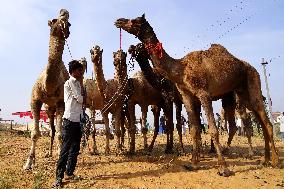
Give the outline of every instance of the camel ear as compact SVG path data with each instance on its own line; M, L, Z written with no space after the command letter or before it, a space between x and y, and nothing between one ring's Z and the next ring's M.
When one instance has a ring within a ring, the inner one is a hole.
M103 49L102 48L101 53L103 53Z
M145 18L145 13L143 13L142 18L146 19Z

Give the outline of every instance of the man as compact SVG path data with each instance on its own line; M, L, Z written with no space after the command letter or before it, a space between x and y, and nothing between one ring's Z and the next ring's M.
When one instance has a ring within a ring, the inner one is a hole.
M165 117L163 114L160 118L160 125L159 130L159 134L164 134L165 126L165 120L166 122Z
M221 117L219 113L216 113L216 117L217 117L216 121L217 127L220 133L222 134L221 120Z
M280 132L282 140L284 141L284 112L282 112L282 114L280 118Z
M182 114L181 116L181 120L182 130L182 134L185 135L186 133L186 120L184 116Z
M200 119L201 131L202 134L202 130L205 135L206 133L205 126L205 122L202 114L200 111Z
M56 174L56 181L53 186L56 187L62 187L62 180L65 172L67 180L76 180L80 177L75 176L74 173L80 148L80 143L82 135L80 124L81 118L83 118L83 102L85 101L83 91L83 73L84 75L83 66L78 60L74 60L69 63L69 68L70 78L65 82L64 87L64 95L65 109L63 117L62 145L60 155L57 163Z
M242 121L241 118L237 117L236 118L236 125L238 130L237 131L239 136L243 135L242 134L241 129L242 125Z

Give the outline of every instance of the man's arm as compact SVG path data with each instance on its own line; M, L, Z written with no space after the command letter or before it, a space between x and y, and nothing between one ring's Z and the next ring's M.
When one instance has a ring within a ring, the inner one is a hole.
M83 103L83 98L82 94L78 90L75 85L74 82L69 82L69 87L70 85L72 97L76 99L79 103Z

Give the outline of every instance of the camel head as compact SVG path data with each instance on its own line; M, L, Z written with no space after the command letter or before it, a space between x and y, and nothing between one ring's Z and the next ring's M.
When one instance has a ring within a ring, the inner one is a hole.
M121 75L123 70L127 70L127 66L126 61L127 54L125 51L124 53L122 49L120 49L116 52L113 52L114 64L116 72L120 74L118 75Z
M79 61L83 66L84 71L88 72L87 71L87 61L85 57L82 57Z
M68 38L70 33L69 29L71 25L68 21L69 19L69 12L67 10L63 9L61 9L60 12L58 19L49 20L48 22L48 26L50 26L50 33L51 35L59 38L59 39L63 39L63 40Z
M120 28L126 31L131 34L135 35L137 37L141 40L146 39L146 37L151 37L148 35L152 35L153 34L153 30L145 18L145 14L144 14L140 17L138 17L134 19L129 19L121 18L116 20L115 25L118 28Z
M146 59L150 59L150 55L148 53L146 49L142 43L138 43L135 47L135 45L130 45L129 50L128 48L128 52L131 56L131 60L133 58L138 59L136 58L143 59L141 58Z
M90 50L91 55L91 59L93 63L97 65L100 64L101 64L103 49L101 50L99 46L97 45Z

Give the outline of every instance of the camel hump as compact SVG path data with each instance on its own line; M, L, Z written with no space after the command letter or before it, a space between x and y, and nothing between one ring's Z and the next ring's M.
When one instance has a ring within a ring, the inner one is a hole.
M211 44L211 48L210 46L209 50L218 51L222 51L220 52L224 51L222 52L228 52L226 48L223 46L219 44Z

